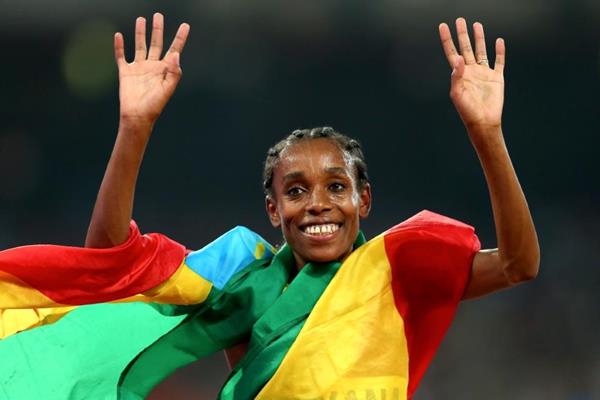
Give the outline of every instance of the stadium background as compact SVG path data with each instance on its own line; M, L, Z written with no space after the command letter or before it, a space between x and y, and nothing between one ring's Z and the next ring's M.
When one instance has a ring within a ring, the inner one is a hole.
M425 208L474 224L485 247L495 246L492 216L482 172L460 121L448 97L449 70L438 41L437 24L461 16L484 22L490 57L494 38L502 34L507 44L506 94L504 128L506 140L537 225L542 251L540 278L526 286L463 304L415 399L555 399L584 400L600 398L600 189L597 163L600 127L600 3L596 0L455 0L327 0L292 2L269 0L126 1L109 0L9 1L0 1L1 94L0 153L0 248L39 242L81 245L104 168L117 130L118 112L116 71L112 58L112 32L121 30L131 51L134 18L161 10L166 16L166 43L180 22L189 22L193 29L182 59L184 74L179 88L155 128L139 180L134 216L144 231L161 231L195 249L236 224L247 225L275 243L281 240L265 218L260 181L265 149L295 128L329 125L360 140L364 145L373 185L374 209L362 226L369 237ZM179 371L155 391L150 399L213 398L227 373L221 353Z

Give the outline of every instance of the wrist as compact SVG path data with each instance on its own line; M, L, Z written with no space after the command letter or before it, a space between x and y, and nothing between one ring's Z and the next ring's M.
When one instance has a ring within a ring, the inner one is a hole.
M144 130L151 131L156 120L150 118L144 117L134 116L120 115L119 126L120 130L122 129L134 131L138 131Z
M472 125L466 127L469 136L474 146L476 147L488 144L504 143L502 130L501 125Z
M500 131L501 133L502 127L501 122L495 123L485 123L478 122L474 123L464 123L465 127L469 133L469 134L473 133L477 134L481 133L484 134L488 134Z
M132 139L137 139L143 141L144 143L148 141L151 135L154 124L154 121L146 118L130 117L121 116L119 121L119 125L118 136L125 136Z
M500 160L504 160L508 157L508 153L502 132L500 128L490 129L469 131L469 137L474 149L484 168L491 162L497 163Z

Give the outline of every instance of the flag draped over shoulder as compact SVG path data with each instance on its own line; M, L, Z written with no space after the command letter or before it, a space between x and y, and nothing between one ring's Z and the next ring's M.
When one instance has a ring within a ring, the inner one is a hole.
M139 355L169 335L208 301L209 295L215 295L231 277L252 263L272 258L272 247L256 234L243 227L235 228L199 251L188 253L183 246L159 234L142 235L132 221L128 240L120 246L108 249L87 249L72 247L45 245L25 246L0 252L0 346L0 399L23 399L34 398L53 399L116 398L119 394L118 385ZM170 368L162 368L163 378L175 369L192 361L189 357L178 357L176 363L171 362ZM225 340L220 342L212 341L204 345L203 352L209 354L229 343ZM129 391L124 389L119 397L127 398Z
M255 325L247 354L230 376L220 395L221 400L272 399L333 399L390 400L410 399L448 328L468 282L474 255L480 245L472 227L441 215L424 211L356 248L339 268L304 321L293 320L285 314L274 326L281 326L282 322L289 321L288 329L269 329L268 312ZM298 290L296 300L288 298L292 312L307 295ZM320 274L308 270L304 279L318 280L324 271L319 269Z

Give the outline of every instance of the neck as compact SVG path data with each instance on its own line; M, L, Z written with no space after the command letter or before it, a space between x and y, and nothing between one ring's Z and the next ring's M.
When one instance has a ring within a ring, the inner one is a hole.
M305 260L300 256L294 252L293 253L295 263L297 272L298 271L300 271L306 264L310 263L325 264L333 262L342 261L355 249L352 246L349 250L339 257L333 260L318 261L310 260Z

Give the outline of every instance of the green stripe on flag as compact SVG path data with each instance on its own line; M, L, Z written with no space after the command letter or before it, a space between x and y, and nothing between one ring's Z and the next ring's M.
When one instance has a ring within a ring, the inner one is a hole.
M287 265L270 265L271 259L256 260L232 277L227 285L220 291L213 287L209 296L203 304L197 306L181 324L148 348L128 366L119 383L119 398L123 400L142 399L148 395L153 387L177 369L213 352L230 347L248 339L253 325L277 299L281 294L289 280L291 270Z
M84 305L72 311L55 323L19 333L0 341L0 399L41 399L50 400L81 399L117 399L117 383L122 372L134 357L182 321L186 315L176 315L174 306L140 303Z
M219 400L246 400L254 398L275 373L300 332L308 316L331 281L341 266L341 261L317 264L309 263L302 268L284 292L254 325L248 351L245 356L233 370L219 395ZM274 257L271 267L277 266L281 264L294 266L295 262L291 249L287 244ZM365 237L360 231L354 245L354 249L365 243Z

